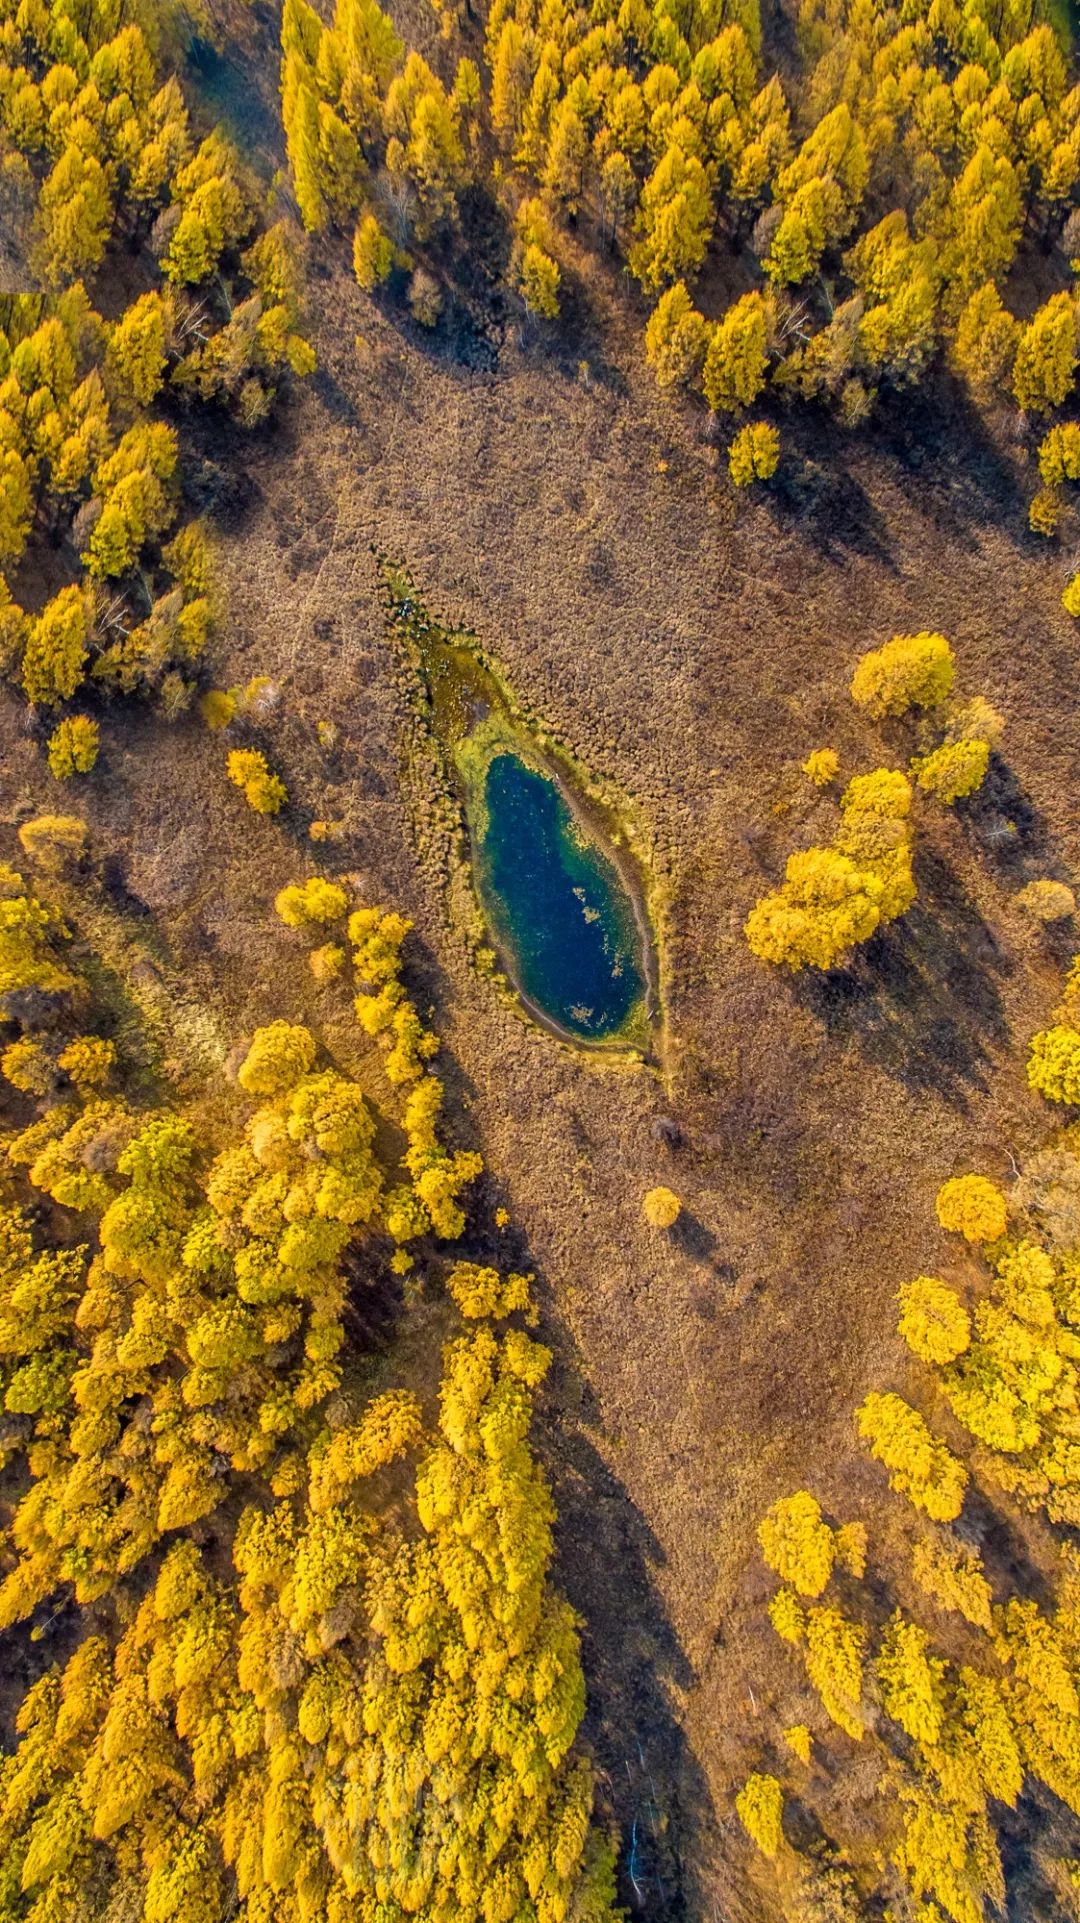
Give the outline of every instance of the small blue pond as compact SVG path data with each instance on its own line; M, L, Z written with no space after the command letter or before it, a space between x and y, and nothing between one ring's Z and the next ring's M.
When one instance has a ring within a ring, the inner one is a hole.
M484 789L485 830L476 854L477 883L489 924L520 991L548 1018L581 1039L599 1040L618 1032L645 994L642 942L632 903L613 861L581 829L557 784L505 750L494 755L487 767Z

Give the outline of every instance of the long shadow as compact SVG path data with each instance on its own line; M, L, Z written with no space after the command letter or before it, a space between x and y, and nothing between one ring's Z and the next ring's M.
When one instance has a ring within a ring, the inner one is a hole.
M653 1923L695 1923L712 1913L701 1869L716 1822L704 1774L689 1748L668 1686L687 1689L695 1679L654 1580L665 1553L626 1489L598 1449L599 1408L573 1337L561 1315L555 1289L536 1261L519 1226L497 1227L494 1210L506 1200L497 1175L486 1167L467 1198L468 1225L453 1254L535 1275L533 1295L541 1310L539 1336L552 1348L554 1360L532 1438L553 1487L557 1511L555 1577L583 1621L581 1646L589 1700L582 1734L598 1764L602 1803L619 1829L619 1895L631 1916ZM435 1065L447 1091L448 1146L485 1147L474 1131L453 1127L453 1118L469 1112L476 1087L454 1052L442 1045ZM409 988L420 1010L445 1007L450 984L432 948L414 934L409 944ZM683 1232L696 1245L696 1227L689 1219Z
M965 805L962 817L973 839L1001 879L1016 887L1030 876L1049 874L1056 859L1053 842L1045 821L1008 763L994 754L984 783Z
M556 1360L550 1381L551 1414L540 1443L558 1507L556 1567L560 1584L583 1620L582 1651L589 1697L583 1733L599 1765L605 1799L620 1832L619 1898L630 1914L653 1923L693 1923L710 1913L704 1873L717 1820L706 1778L682 1730L669 1687L689 1688L695 1678L657 1589L653 1571L665 1560L662 1547L589 1433L598 1418L595 1402L563 1324L544 1331L555 1348Z
M872 938L849 970L797 978L794 992L834 1036L855 1041L868 1061L915 1091L930 1090L964 1111L971 1091L985 1088L994 1053L1007 1045L1008 1031L998 982L1012 970L992 930L966 896L953 871L939 855L923 847L914 861L920 898L902 919Z
M821 448L803 428L807 451L801 465L787 464L766 496L778 521L798 522L800 531L826 559L838 560L848 553L861 555L894 572L896 564L892 540L886 519L874 505L860 483L846 468L843 454L836 460L821 457Z
M978 531L991 523L1004 531L1016 547L1035 551L1039 538L1030 533L1027 522L1027 500L1012 465L988 433L985 416L974 406L963 384L941 369L914 389L883 395L875 414L873 433L876 448L904 472L917 475L933 520L948 536L974 546Z
M854 454L865 454L889 465L898 478L911 477L911 494L920 511L951 539L972 549L988 524L1003 530L1016 548L1035 553L1038 539L1027 528L1027 499L1011 461L988 433L985 417L972 404L963 385L939 369L914 388L881 390L871 418L858 430L844 430L824 408L809 404L784 416L783 437L790 454L765 496L779 521L796 521L825 558L841 561L846 553L862 554L893 571L895 560L889 525L850 470Z
M1052 1862L1080 1854L1080 1823L1073 1812L1029 1775L1015 1809L1003 1807L997 1823L998 1839L1007 1883L1005 1913L1008 1923L1051 1923L1051 1919L1075 1917L1074 1897L1071 1904L1060 1884L1054 1889L1046 1873Z
M414 237L407 242L416 264L431 276L441 299L441 311L432 325L426 326L414 317L407 299L408 282L403 272L395 271L385 286L376 290L371 298L381 315L411 349L463 379L495 373L514 311L506 284L511 245L510 229L503 209L483 185L469 187L460 198L460 231L440 230L427 246L418 246ZM312 265L317 277L331 279L342 267L341 242L330 237L315 254ZM400 231L401 212L390 205L376 181L374 203L388 232Z

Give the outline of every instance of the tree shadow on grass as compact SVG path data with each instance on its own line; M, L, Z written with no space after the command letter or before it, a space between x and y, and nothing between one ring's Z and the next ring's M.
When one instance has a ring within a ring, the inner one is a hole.
M948 539L974 549L980 532L990 525L1000 528L1016 547L1035 550L1039 537L1032 536L1027 525L1027 499L1018 482L1014 466L988 431L985 416L973 405L963 385L941 369L934 378L912 389L883 398L875 413L873 432L878 451L905 473L918 474L921 508Z
M781 470L766 497L778 522L798 522L800 532L827 560L840 560L848 553L859 554L892 571L896 565L887 523L859 481L843 467L808 456L800 467L793 464Z
M656 1923L694 1923L709 1913L702 1872L716 1818L706 1778L685 1737L669 1688L688 1689L696 1680L657 1589L653 1572L665 1560L662 1547L589 1433L598 1418L593 1395L579 1367L567 1329L550 1332L557 1353L548 1391L558 1413L548 1418L543 1438L558 1509L557 1571L560 1584L583 1619L582 1652L589 1696L583 1733L600 1768L602 1791L620 1831L619 1898L631 1915Z
M878 510L850 468L856 458L870 456L906 486L920 513L947 539L973 552L988 526L1002 530L1016 547L1034 552L1038 541L1028 530L1026 497L1008 455L988 431L985 419L972 405L962 385L941 370L910 390L881 392L872 416L860 430L845 429L821 408L811 406L785 414L782 431L786 457L765 496L779 521L795 520L824 557L841 562L848 553L863 555L893 572L896 564L887 517Z
M867 1060L914 1091L931 1091L963 1112L973 1091L984 1091L995 1054L1008 1044L1008 1031L999 985L1012 969L993 932L964 893L955 874L941 857L923 848L914 862L920 897L904 917L869 941L849 970L798 978L795 993L833 1035L855 1041Z
M1003 1805L996 1825L1007 1887L1004 1913L1008 1923L1050 1923L1076 1914L1063 1903L1061 1885L1054 1891L1045 1871L1051 1862L1076 1857L1080 1848L1080 1823L1074 1813L1028 1773L1023 1792L1014 1810Z
M626 1489L597 1447L600 1412L572 1333L561 1315L557 1287L540 1269L519 1224L497 1225L494 1212L508 1200L496 1172L486 1168L465 1196L466 1232L453 1246L453 1257L534 1274L533 1298L541 1307L540 1335L555 1357L534 1423L533 1442L552 1484L557 1511L554 1577L582 1619L582 1657L588 1693L582 1736L600 1768L600 1802L619 1830L619 1894L631 1917L654 1923L695 1923L711 1913L700 1871L716 1821L703 1771L690 1751L670 1689L688 1689L695 1679L654 1579L665 1552ZM447 1145L485 1150L483 1138L465 1122L476 1089L454 1052L442 1046L435 1067L447 1091ZM414 936L409 949L407 984L423 1016L434 1003L436 1029L449 992L445 972L430 946ZM689 1218L683 1232L698 1247L697 1229ZM703 1258L710 1258L711 1239L701 1230Z
M1056 860L1052 839L1044 820L1009 764L997 755L993 755L983 786L964 804L961 818L980 850L1001 881L1017 888L1033 876L1051 873Z

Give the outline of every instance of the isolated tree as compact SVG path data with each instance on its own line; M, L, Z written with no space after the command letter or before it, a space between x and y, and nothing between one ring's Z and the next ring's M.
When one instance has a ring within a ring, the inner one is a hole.
M815 786L824 787L831 785L837 777L840 766L840 757L834 749L822 748L811 752L806 761L801 765L802 769Z
M322 924L342 918L348 910L348 897L344 889L320 876L313 876L304 883L288 885L279 892L274 901L275 911L287 927L298 928Z
M356 280L363 291L370 293L389 279L397 259L397 251L373 214L367 213L362 216L355 230L353 244L353 267Z
M51 773L59 779L66 779L76 774L90 773L97 760L99 745L99 730L96 722L84 715L75 715L60 722L48 743L48 762Z
M642 1203L642 1213L645 1220L651 1227L665 1230L672 1227L679 1218L682 1205L677 1195L668 1188L659 1185L645 1192Z
M259 751L235 749L229 754L227 765L228 779L241 789L248 804L256 812L262 814L277 814L288 798L286 787L279 777L271 772L263 755Z
M943 702L951 691L955 671L952 651L944 635L924 632L915 635L894 637L881 647L863 654L858 661L851 685L852 699L876 720L902 714L912 707L933 707Z

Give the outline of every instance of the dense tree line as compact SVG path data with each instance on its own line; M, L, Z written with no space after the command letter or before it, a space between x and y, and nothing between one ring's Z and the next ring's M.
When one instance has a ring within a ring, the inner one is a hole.
M156 1923L393 1923L394 1919L607 1923L612 1915L612 1851L593 1821L593 1771L574 1741L585 1700L575 1616L548 1580L554 1506L528 1443L533 1399L551 1357L530 1335L530 1278L433 1253L465 1227L461 1199L480 1158L443 1145L434 1037L421 1025L401 979L408 923L390 911L354 909L347 923L360 1022L382 1049L381 1105L400 1090L400 1152L379 1150L372 1091L325 1060L309 1028L279 1020L256 1031L239 1065L235 1129L210 1139L196 1109L154 1099L107 1033L72 939L88 842L77 818L43 817L22 829L23 849L50 881L0 870L0 1084L6 1117L0 1143L0 1390L6 1503L0 1625L32 1626L42 1659L18 1711L16 1749L0 1763L0 1916L14 1923L136 1914ZM461 1315L444 1353L437 1413L404 1386L374 1394L346 1322L361 1248L368 1273L423 1264ZM350 905L338 885L314 878L278 898L287 925L327 933Z
M207 528L184 505L185 416L191 406L225 407L240 427L265 421L281 383L312 372L315 356L301 329L299 262L285 222L267 225L259 191L231 142L218 129L199 136L176 74L163 71L159 56L173 10L130 0L88 0L80 6L41 3L0 5L0 192L13 215L29 291L0 298L0 567L0 667L54 729L48 763L59 779L89 771L97 755L97 723L88 715L62 713L70 703L138 693L171 719L189 708L221 607ZM112 321L94 306L95 281L112 275L121 256L137 256L145 289ZM40 600L41 560L45 547L60 548L70 580Z
M413 247L444 252L457 244L463 195L476 182L500 196L513 232L508 277L528 310L554 320L560 310L560 233L569 221L620 256L652 306L644 343L661 386L694 389L733 423L763 396L819 402L850 426L867 418L880 391L914 385L946 358L977 404L1015 403L1043 433L1032 527L1050 533L1080 469L1076 424L1054 421L1072 394L1080 350L1076 302L1066 283L1023 322L1008 309L1009 277L1025 246L1080 255L1080 95L1063 41L1030 0L916 0L910 5L801 0L793 39L768 45L756 0L606 0L584 10L561 0L493 0L483 24L481 61L462 53L444 79L404 44L375 0L337 0L327 23L306 0L285 0L282 31L282 105L294 188L306 226L353 225L356 275L367 290L414 266ZM710 317L693 304L695 282L735 261L756 284ZM736 482L773 471L772 450L742 443L731 469ZM441 8L447 36L481 51L469 6Z

